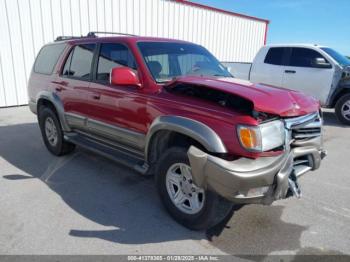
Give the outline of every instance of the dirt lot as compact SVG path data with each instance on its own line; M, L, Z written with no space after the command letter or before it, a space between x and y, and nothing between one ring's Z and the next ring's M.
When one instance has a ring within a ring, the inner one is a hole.
M35 117L26 106L16 108L0 109L0 254L228 254L240 255L248 254L350 254L350 129L339 125L331 111L325 112L325 145L329 155L323 162L320 170L308 174L301 179L303 196L300 200L290 199L277 202L270 206L246 206L235 214L228 222L226 226L205 232L192 232L176 224L165 212L155 191L152 178L144 178L125 168L96 155L80 149L71 155L60 158L52 156L45 148L41 138Z

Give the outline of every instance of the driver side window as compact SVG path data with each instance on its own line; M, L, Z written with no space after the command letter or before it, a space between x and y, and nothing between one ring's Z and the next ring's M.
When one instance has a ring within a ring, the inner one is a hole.
M321 54L314 50L305 48L292 48L292 51L289 66L298 67L307 67L311 68L315 67L313 63L316 59L320 58L326 60L324 61L328 63L328 62Z
M135 60L131 52L128 47L122 44L116 43L102 43L101 46L98 58L97 74L96 78L100 81L109 81L110 73L113 67L128 67L135 70L137 68Z

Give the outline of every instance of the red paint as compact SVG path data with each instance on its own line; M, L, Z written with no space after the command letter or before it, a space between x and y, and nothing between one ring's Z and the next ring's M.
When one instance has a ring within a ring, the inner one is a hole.
M69 51L69 47L61 57L52 76L42 75L32 73L28 86L30 99L35 99L40 90L49 90L57 94L62 101L66 112L79 114L117 127L124 128L146 134L153 120L159 116L166 115L175 115L190 118L204 123L216 132L223 141L231 155L256 158L263 154L249 152L242 148L237 138L236 129L237 124L258 125L257 120L246 114L223 107L215 103L190 97L181 96L168 91L161 85L154 81L137 47L137 41L166 41L181 42L183 41L159 38L141 37L106 37L102 38L89 38L67 41L68 45L71 47L79 43L95 43L108 42L123 43L129 47L135 58L138 68L137 75L141 86L120 85L124 83L136 83L135 76L131 79L130 71L122 68L116 69L113 74L125 72L130 76L124 76L123 81L115 80L115 85L77 80L59 76ZM240 96L253 102L256 110L282 116L297 116L317 111L319 107L318 103L311 98L296 92L262 85L254 85L248 82L233 79L232 80L196 77L183 77L175 81L221 90L228 93ZM57 91L57 87L62 87L62 91ZM300 108L296 108L294 103L298 104Z
M222 91L230 94L237 95L250 101L253 102L255 110L272 114L276 114L283 117L290 117L308 114L317 111L319 107L317 100L313 99L312 97L306 96L299 92L260 84L255 84L237 79L231 78L225 78L221 79L205 77L194 77L190 76L186 77L177 78L174 82L169 84L171 86L177 82L190 84L193 85L203 86Z
M193 2L184 0L173 0L176 2L187 5L205 9L213 11L220 12L226 14L235 16L249 19L259 21L264 22L268 24L269 22L269 20L259 18L242 14L229 11L222 9L217 8Z
M131 69L127 67L119 67L117 68L113 68L111 72L111 84L114 85L121 85L132 86L136 86L140 87L142 85L141 84L136 72L135 72Z

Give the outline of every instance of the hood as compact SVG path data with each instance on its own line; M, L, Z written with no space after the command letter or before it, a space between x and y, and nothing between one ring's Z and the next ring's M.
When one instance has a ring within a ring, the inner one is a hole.
M278 115L282 117L291 117L304 115L318 111L320 106L318 101L310 96L305 95L300 92L261 84L254 84L248 81L232 78L215 78L207 77L187 76L178 78L171 82L166 86L170 88L179 84L185 84L203 86L241 97L252 102L254 106L255 111Z

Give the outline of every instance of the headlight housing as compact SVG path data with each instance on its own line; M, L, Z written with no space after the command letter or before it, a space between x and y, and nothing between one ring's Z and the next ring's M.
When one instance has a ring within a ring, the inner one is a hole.
M283 145L285 141L285 133L284 126L283 122L279 120L275 120L267 123L262 124L258 126L254 126L240 125L237 127L237 131L240 142L243 147L249 151L261 152L268 151Z

